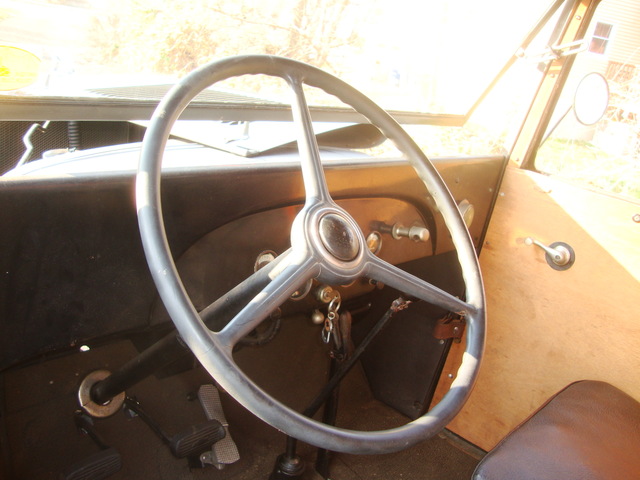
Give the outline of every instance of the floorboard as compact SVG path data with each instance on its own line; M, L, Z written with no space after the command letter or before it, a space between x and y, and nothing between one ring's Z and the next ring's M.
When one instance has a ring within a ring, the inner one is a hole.
M76 391L83 377L92 370L103 368L114 370L137 352L127 340L81 352L2 374L4 440L2 445L4 478L8 480L56 479L73 463L99 450L90 439L75 428L72 417L77 407ZM121 411L109 418L95 420L96 429L108 444L122 454L123 468L112 479L201 479L244 480L267 479L277 457L284 449L286 437L248 412L223 391L222 399L231 432L240 452L240 461L221 470L211 467L204 469L190 469L186 460L173 458L168 449L139 418L129 418ZM286 321L279 335L266 347L244 349L236 355L238 363L255 378L259 378L261 386L297 409L304 409L326 379L327 363L326 352L315 329L299 319ZM331 476L334 480L387 479L419 479L458 480L470 478L481 453L465 447L449 435L440 435L397 454L373 456L333 454L331 464ZM211 379L201 367L180 374L160 379L152 376L131 389L127 394L136 396L148 413L171 435L190 425L205 420L204 414L194 394L202 383L211 383ZM378 429L399 425L407 421L403 416L372 398L362 372L356 367L348 376L341 388L338 424L347 428ZM312 469L316 449L301 443L299 451L309 466L304 476L304 480L316 480L320 478Z

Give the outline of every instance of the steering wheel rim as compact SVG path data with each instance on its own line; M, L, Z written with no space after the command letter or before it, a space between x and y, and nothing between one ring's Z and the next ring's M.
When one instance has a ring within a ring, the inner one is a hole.
M485 341L485 304L482 280L474 247L454 200L435 168L415 143L395 120L366 96L339 79L319 69L288 58L262 55L246 55L226 58L212 62L191 72L170 90L155 110L144 138L136 181L136 197L139 226L146 258L159 294L184 341L215 380L240 403L267 423L304 442L334 451L358 454L389 453L403 449L436 434L449 423L462 407L470 393L477 375ZM227 78L263 74L284 79L293 91L292 109L298 130L298 140L307 200L292 228L292 248L276 270L270 284L259 294L220 332L212 332L204 324L184 288L172 257L165 233L160 196L161 163L166 143L174 123L192 99L205 88ZM298 413L276 400L261 389L241 371L232 358L233 345L295 291L297 287L312 278L322 278L325 282L342 284L359 276L377 278L398 289L464 315L468 325L465 352L456 377L450 389L436 406L420 418L397 428L379 431L354 431L326 425ZM332 201L327 188L308 109L302 88L303 84L319 88L349 105L384 133L407 158L425 185L443 216L458 255L466 291L466 300L462 301L378 259L366 249L364 236L353 219ZM320 231L323 222L352 239L344 252Z

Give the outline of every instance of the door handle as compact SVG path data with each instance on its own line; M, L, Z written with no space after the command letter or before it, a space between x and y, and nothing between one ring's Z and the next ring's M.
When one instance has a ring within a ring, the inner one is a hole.
M563 242L555 242L547 246L531 237L527 237L523 242L527 245L536 245L545 251L545 257L548 265L557 270L567 270L575 263L575 252L571 246Z

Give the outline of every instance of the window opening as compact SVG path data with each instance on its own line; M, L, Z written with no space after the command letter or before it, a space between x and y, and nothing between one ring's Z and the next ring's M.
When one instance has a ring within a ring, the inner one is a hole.
M605 54L609 42L611 38L611 35L614 25L602 22L597 22L590 42L589 49L590 52L598 54Z

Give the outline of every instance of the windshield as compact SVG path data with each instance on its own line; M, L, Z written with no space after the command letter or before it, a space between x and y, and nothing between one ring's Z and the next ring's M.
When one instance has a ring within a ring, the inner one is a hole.
M7 95L90 97L103 95L124 96L132 101L161 95L162 90L140 90L135 96L131 90L109 90L127 86L168 85L198 66L214 59L231 55L255 53L281 55L304 61L331 72L363 91L387 109L442 114L464 115L517 47L529 28L548 6L549 1L515 2L510 0L435 2L418 2L406 0L221 0L172 1L78 0L17 1L7 0L0 6L0 44L24 48L42 60L34 85L3 93ZM275 97L258 84L253 87L245 82L242 86L256 94L251 100L257 102Z

